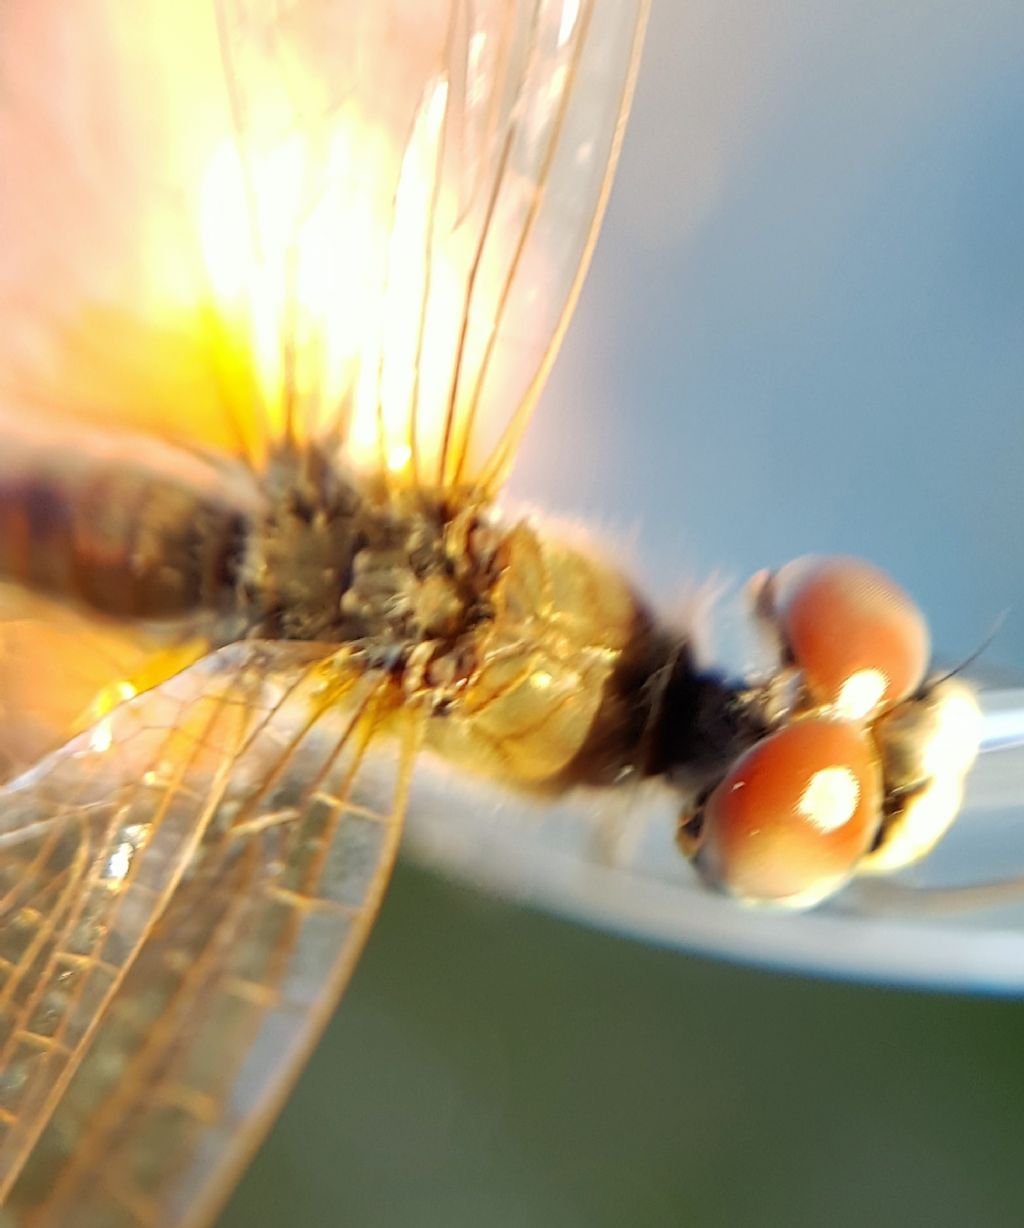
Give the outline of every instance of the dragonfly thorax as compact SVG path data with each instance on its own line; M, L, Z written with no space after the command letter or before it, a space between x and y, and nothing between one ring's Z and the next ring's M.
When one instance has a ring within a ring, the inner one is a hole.
M436 656L464 651L475 627L490 618L490 593L498 570L493 537L472 507L451 516L440 502L421 495L408 502L385 495L315 450L280 456L267 473L265 506L251 523L239 578L239 597L253 632L267 637L357 644L369 665L402 669L429 644Z

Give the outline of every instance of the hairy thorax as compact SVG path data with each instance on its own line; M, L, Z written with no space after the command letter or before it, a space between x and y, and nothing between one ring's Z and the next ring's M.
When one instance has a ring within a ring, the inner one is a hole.
M400 498L365 484L317 458L305 457L301 466L279 464L269 479L265 514L252 526L239 574L239 593L253 634L344 643L371 669L390 671L407 700L429 712L427 742L447 759L522 787L551 788L594 773L614 772L622 765L581 765L581 754L593 741L597 714L609 701L611 681L647 620L630 586L608 566L571 547L543 536L527 522L504 527L487 507L467 498L455 508L420 491Z

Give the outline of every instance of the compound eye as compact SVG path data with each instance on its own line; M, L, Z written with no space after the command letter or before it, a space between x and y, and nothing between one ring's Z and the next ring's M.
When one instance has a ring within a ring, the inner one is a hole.
M837 716L849 720L865 720L879 709L908 697L922 681L931 650L927 626L915 603L886 573L862 560L844 557L809 557L785 566L772 581L775 614L781 631L815 703L832 706Z
M696 865L705 879L745 902L795 908L808 907L835 891L847 880L875 837L881 818L882 790L880 769L870 738L854 724L810 716L764 738L740 757L706 802Z

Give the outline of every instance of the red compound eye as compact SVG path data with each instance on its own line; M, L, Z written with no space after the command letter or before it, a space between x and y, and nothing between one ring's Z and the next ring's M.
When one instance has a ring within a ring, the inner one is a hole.
M831 705L843 719L864 720L879 708L905 698L921 683L930 653L929 633L924 619L910 597L883 571L859 559L841 557L801 559L783 568L773 580L775 610L780 629L805 680L809 693L817 703Z
M701 845L696 864L704 876L736 897L751 902L806 908L839 888L872 843L881 818L882 787L879 766L868 735L849 723L815 717L801 720L762 740L741 756L724 780L711 794L704 809Z

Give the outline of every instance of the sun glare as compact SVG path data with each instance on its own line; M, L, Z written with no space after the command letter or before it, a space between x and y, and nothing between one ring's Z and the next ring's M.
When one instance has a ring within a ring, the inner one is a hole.
M442 412L451 395L453 338L462 321L464 273L458 268L454 204L437 188L449 86L440 78L425 92L404 152L351 107L337 113L328 134L296 133L270 149L240 151L234 139L225 140L210 160L202 180L199 209L202 251L217 309L245 336L269 418L279 427L292 415L303 433L314 434L344 410L349 416L346 451L351 463L403 476L439 463Z

